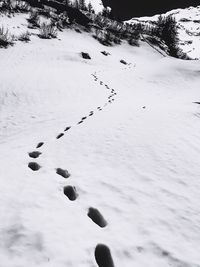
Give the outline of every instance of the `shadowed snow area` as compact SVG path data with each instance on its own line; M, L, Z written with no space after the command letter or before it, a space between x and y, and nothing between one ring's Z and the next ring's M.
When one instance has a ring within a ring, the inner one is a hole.
M106 248L96 251L99 264L103 264L102 256L109 247L115 267L200 267L200 257L200 169L199 159L200 153L200 106L193 103L200 101L199 87L200 79L198 61L184 61L162 56L142 41L140 47L133 47L126 45L105 48L86 33L80 34L69 30L59 33L59 40L42 40L33 36L29 44L18 43L13 47L6 49L0 49L0 180L0 266L5 267L56 267L96 267L95 249L98 244L105 244ZM87 215L89 207L98 207L106 220L107 227L99 228ZM44 143L40 148L41 155L36 160L38 165L42 167L39 171L31 171L28 165L31 160L27 153L33 151L40 142ZM69 201L63 191L66 186L76 188L78 198L74 201ZM67 179L62 179L54 170L61 166L68 170L71 176ZM109 92L105 84L117 93L114 102L108 102ZM91 60L85 60L80 55L81 51L89 53ZM70 128L61 139L56 139L57 135L65 130L70 124ZM100 52L106 49L111 54L107 58ZM119 63L122 59L131 64L125 65ZM92 74L97 76L98 82L94 80ZM85 118L82 123L77 125L81 118Z

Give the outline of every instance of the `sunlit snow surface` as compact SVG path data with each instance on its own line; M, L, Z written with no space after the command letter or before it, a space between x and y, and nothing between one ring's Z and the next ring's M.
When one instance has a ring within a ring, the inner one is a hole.
M162 56L145 43L141 42L140 47L132 47L127 44L113 47L103 47L87 33L81 34L71 30L65 30L58 34L58 39L50 40L42 40L35 35L31 35L31 42L26 44L18 42L12 48L0 49L0 229L0 267L48 267L97 267L94 255L95 246L101 242L109 247L116 267L200 267L200 161L200 105L192 103L200 101L199 85L200 81L199 68L199 61L184 61ZM107 226L102 229L87 216L89 207L98 209L106 220ZM71 202L62 190L64 186L76 187L77 199ZM13 24L25 29L26 21L23 14L11 19ZM61 168L70 172L70 178L65 178L57 174L57 168ZM36 162L42 167L37 171L33 171L27 166L31 162ZM30 158L28 153L36 150L42 152L37 159ZM80 56L81 52L88 52L92 60L85 60ZM117 94L111 98L115 101L109 102L112 89ZM99 52L107 50L111 55L105 56ZM44 142L43 146L36 149L38 142ZM61 133L66 133L60 139L55 138ZM120 63L122 59L130 64L124 65ZM71 127L67 132L65 127Z

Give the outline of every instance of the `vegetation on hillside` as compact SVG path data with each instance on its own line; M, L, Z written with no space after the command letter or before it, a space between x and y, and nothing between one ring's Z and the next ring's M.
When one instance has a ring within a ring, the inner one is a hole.
M59 0L55 1L51 0L23 0L25 1L2 0L0 3L0 11L10 16L17 12L29 12L30 14L28 20L29 24L29 28L39 28L39 37L44 38L56 38L58 29L59 31L66 27L73 28L78 32L78 27L82 30L89 31L91 32L94 38L104 45L109 46L119 44L123 41L127 41L130 45L139 46L140 39L147 40L154 46L156 46L163 50L168 54L174 57L188 59L188 57L182 52L178 46L179 39L178 38L178 29L176 20L171 16L160 16L156 22L152 23L144 23L137 21L132 24L125 23L114 19L111 10L105 7L100 13L96 14L91 2L86 4L85 0L74 0L72 3L71 0ZM40 17L42 16L48 18L51 22L47 24L40 23ZM5 39L5 32L3 38L0 34L0 42L4 42L1 39ZM80 23L83 26L78 26Z

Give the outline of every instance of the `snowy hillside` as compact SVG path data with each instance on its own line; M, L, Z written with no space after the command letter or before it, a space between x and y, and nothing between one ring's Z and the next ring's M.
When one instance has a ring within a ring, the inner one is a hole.
M104 8L101 0L86 0L86 2L87 6L90 2L91 3L96 13L97 13L103 10L103 8Z
M173 10L165 14L167 15L171 14L175 17L177 22L178 22L179 28L179 34L180 42L179 44L180 48L192 58L194 59L196 58L200 58L200 6L196 7L189 7L191 8ZM157 16L149 17L144 17L130 20L129 23L134 23L134 22L139 20L140 21L148 22L155 21L157 20L159 15L155 15Z
M200 267L200 177L200 137L200 106L196 102L200 101L199 83L199 61L185 61L163 56L142 40L139 47L130 46L126 41L119 45L107 47L96 41L88 32L73 30L69 28L59 32L57 38L48 40L38 38L38 29L29 29L32 39L28 43L17 41L14 47L0 48L0 192L0 267L153 267ZM12 34L19 35L28 29L27 14L19 14L10 17L0 16L0 24L7 26ZM91 59L83 59L81 52L88 53Z

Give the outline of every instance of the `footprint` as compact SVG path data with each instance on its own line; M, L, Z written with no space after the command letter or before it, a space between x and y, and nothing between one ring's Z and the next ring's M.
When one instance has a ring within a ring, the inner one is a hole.
M71 126L67 127L66 127L64 131L69 131L67 130L71 129Z
M106 245L102 244L98 244L95 249L95 259L99 267L114 267L114 265L110 250Z
M69 178L70 177L70 173L66 170L59 168L57 168L56 171L57 174L60 175L65 178Z
M84 122L82 120L77 123L78 124L80 124Z
M37 146L35 147L38 148L39 148L44 145L44 142L39 142Z
M40 169L41 167L38 163L34 162L30 162L28 165L28 166L31 170L36 171Z
M73 201L77 199L78 195L76 191L76 188L73 186L67 186L65 187L64 188L64 194L67 196L69 200Z
M81 120L83 120L87 119L86 115L84 118L83 116Z
M101 53L105 56L109 56L110 54L110 53L105 51L101 51Z
M95 223L102 228L106 227L107 226L107 222L106 221L99 211L97 209L90 207L92 208L89 208L88 214L87 214L90 219Z
M90 112L89 116L92 116L94 113L95 112Z
M27 154L29 154L29 157L34 158L38 158L42 153L38 151L34 151Z
M64 136L64 133L60 133L56 138L57 139L59 139Z

